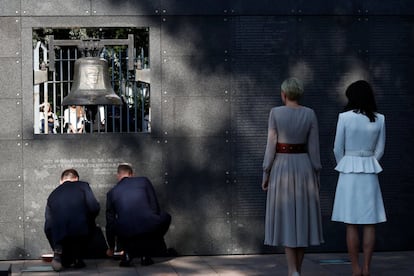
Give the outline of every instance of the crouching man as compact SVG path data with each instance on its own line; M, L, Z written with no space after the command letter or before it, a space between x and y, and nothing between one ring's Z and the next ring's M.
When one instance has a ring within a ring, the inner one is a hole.
M73 169L67 169L61 174L60 185L48 196L45 214L45 221L44 230L47 238L54 252L54 256L52 262L52 266L55 271L60 271L64 267L70 267L81 268L85 266L82 256L89 237L92 232L95 228L95 219L99 212L100 206L87 182L79 181L79 175L77 171Z
M128 164L122 164L118 166L117 173L118 183L107 193L106 214L106 230L107 240L110 247L107 252L108 257L114 254L115 240L116 236L118 247L124 251L119 265L127 267L131 265L132 257L141 256L141 265L150 265L154 263L150 256L161 254L166 254L167 250L164 240L164 236L168 230L171 222L171 216L167 213L161 211L158 202L154 189L149 179L145 177L133 177L133 172L132 167Z

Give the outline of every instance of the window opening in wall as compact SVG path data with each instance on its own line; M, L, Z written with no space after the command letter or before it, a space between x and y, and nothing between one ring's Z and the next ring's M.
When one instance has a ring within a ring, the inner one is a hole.
M34 89L34 134L97 133L135 133L151 131L150 82L149 39L149 28L37 28L33 29L33 55ZM62 101L69 94L74 83L74 62L86 54L78 47L77 42L89 45L99 43L102 47L93 54L105 59L108 65L108 76L113 90L122 99L122 105L107 105L63 106ZM133 46L128 46L126 41Z

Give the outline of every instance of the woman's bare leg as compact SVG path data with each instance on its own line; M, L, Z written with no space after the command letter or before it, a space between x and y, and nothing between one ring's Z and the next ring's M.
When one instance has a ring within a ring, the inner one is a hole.
M300 247L298 248L296 248L296 253L297 263L296 261L297 266L297 270L300 274L301 273L301 269L304 257L305 249L306 248Z
M375 225L364 225L363 230L363 251L364 255L363 270L363 275L370 275L370 266L375 244Z
M346 236L348 251L349 256L350 256L352 267L352 271L353 275L361 275L361 268L359 264L359 242L358 225L348 224L346 226Z
M288 270L288 275L291 276L294 272L298 272L297 266L298 267L297 261L298 261L297 255L296 248L285 247L285 252L287 260Z

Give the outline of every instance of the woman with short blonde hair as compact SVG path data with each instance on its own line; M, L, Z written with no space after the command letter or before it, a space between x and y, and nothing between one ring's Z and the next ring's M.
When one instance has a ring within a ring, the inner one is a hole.
M272 108L268 120L268 139L263 164L263 174L262 189L267 192L265 227L265 244L272 246L284 246L287 259L289 276L300 276L305 247L312 245L318 245L323 242L319 194L319 172L321 168L319 145L318 123L315 113L311 108L300 105L298 101L303 93L303 85L297 78L289 78L281 84L281 97L284 105Z

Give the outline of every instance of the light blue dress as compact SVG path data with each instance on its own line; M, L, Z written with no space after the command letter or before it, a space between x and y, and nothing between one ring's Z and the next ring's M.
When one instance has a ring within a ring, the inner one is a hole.
M383 201L378 179L378 174L383 170L378 161L383 156L385 145L385 116L377 112L375 122L370 122L368 117L362 114L352 111L348 111L339 114L334 145L334 153L337 164L335 168L339 173L332 216L332 220L352 224L372 224L386 222L386 216Z

